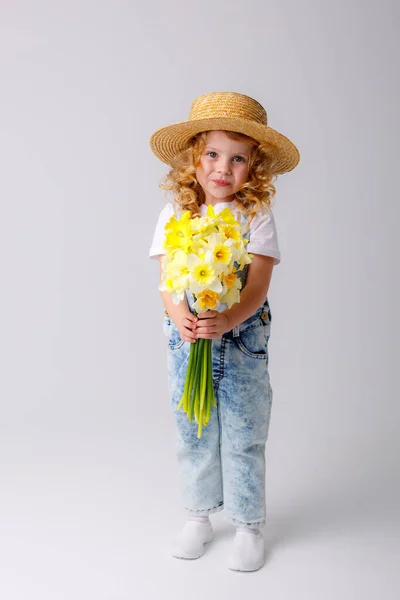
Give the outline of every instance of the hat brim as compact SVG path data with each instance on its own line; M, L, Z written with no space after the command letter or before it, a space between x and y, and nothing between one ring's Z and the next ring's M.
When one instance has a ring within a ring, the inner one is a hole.
M175 123L157 130L152 135L150 139L150 145L153 152L160 160L169 165L173 163L175 157L186 148L191 137L203 131L216 130L235 131L246 135L261 143L269 143L275 147L277 163L276 173L282 173L290 171L295 168L300 159L299 151L293 143L282 134L268 126L256 122L237 118L223 117L202 119Z

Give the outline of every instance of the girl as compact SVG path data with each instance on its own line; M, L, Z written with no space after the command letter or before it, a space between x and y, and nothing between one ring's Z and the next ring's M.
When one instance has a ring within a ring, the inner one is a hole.
M267 296L273 268L280 260L277 232L270 202L275 194L273 182L277 175L292 170L299 162L299 151L286 137L269 127L265 110L257 101L244 95L230 92L203 94L193 102L188 121L164 127L152 135L150 145L156 156L172 167L161 187L173 192L174 200L166 204L159 215L149 255L159 258L162 272L164 225L172 215L189 210L194 217L206 214L208 205L212 204L216 213L228 206L242 225L248 252L254 254L253 261L238 273L242 282L240 302L230 307L221 303L217 309L194 315L194 299L190 291L179 305L174 304L168 292L160 292L165 308L164 331L168 339L168 386L176 427L176 446L183 499L189 519L173 543L172 556L194 560L204 554L204 544L212 540L213 532L209 515L225 508L230 522L237 527L227 565L232 570L255 571L264 565L264 540L260 529L265 525L265 451L271 411L272 395L268 370L268 345L271 329L271 313ZM208 426L203 429L202 437L197 439L197 424L176 408L182 395L190 347L199 338L212 339L213 379L217 408L213 408Z

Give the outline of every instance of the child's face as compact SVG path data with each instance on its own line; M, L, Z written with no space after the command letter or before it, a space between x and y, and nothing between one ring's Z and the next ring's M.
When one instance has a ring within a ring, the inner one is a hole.
M207 204L215 204L219 202L232 200L242 184L247 181L249 169L249 161L251 149L245 142L230 139L224 131L210 131L207 135L207 142L200 158L200 165L196 170L196 177L205 194ZM223 181L228 183L228 185L218 185L217 181Z

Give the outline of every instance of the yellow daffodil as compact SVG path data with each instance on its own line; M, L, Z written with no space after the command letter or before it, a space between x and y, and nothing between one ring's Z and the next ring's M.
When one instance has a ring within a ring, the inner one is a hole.
M159 290L162 291L172 292L174 288L174 282L173 278L169 275L168 275L164 277L163 277L161 282L159 285Z
M232 270L232 272L226 274L222 273L221 277L222 283L224 283L228 288L234 286L238 280L238 276L236 272Z
M235 225L240 227L240 225L236 219L234 217L232 213L228 207L225 207L223 210L218 213L218 217L220 221L221 220L225 223L231 225Z
M174 253L171 261L167 268L168 271L171 275L175 283L176 287L183 289L187 289L190 277L190 271L187 265L187 254L183 250L179 249L174 252Z
M187 252L189 251L191 242L191 236L186 234L182 231L171 231L165 235L165 239L164 248L172 252L173 250L181 249Z
M246 264L250 264L254 255L255 254L248 254L247 252L243 252L245 253L242 253L238 261L239 263L239 270L242 270Z
M178 221L174 214L165 225L165 233L164 248L168 251L172 252L177 249L181 249L187 252L189 251L192 237L190 222L190 212L186 211Z
M214 220L216 217L216 216L213 205L211 204L209 204L207 208L207 217L210 219Z
M218 243L220 244L217 244L212 248L215 261L224 265L228 265L229 264L231 259L232 253L228 246L223 243Z
M210 222L206 216L200 218L196 217L192 220L191 227L191 231L193 235L200 235L204 238L213 233L218 231L216 226L214 222Z
M218 306L219 302L219 294L208 289L207 289L197 295L197 299L193 306L194 309L198 312L207 311L205 310L214 309Z
M238 228L228 224L223 224L219 227L219 231L225 238L226 239L231 239L235 241L236 242L240 242L242 237L239 229Z
M229 288L228 288L227 292L223 295L221 295L220 300L221 303L226 303L230 309L232 305L240 301L240 291L238 287L234 286L233 286Z
M200 256L205 252L208 247L208 244L206 239L200 234L197 234L193 236L191 248L191 253L196 254Z
M177 219L175 215L172 215L165 225L165 232L178 231L178 230L185 231L188 229L190 232L191 224L191 215L190 211L185 211L182 215L180 219Z

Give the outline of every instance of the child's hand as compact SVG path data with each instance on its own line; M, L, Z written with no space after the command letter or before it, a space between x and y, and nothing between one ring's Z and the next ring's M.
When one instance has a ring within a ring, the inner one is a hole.
M197 339L195 334L192 329L195 325L198 319L194 314L190 313L190 314L186 316L181 318L180 322L177 326L182 340L194 343Z
M221 336L230 329L227 315L223 313L213 310L209 310L198 314L199 320L194 325L194 332L197 339L200 338L209 339L216 338Z

